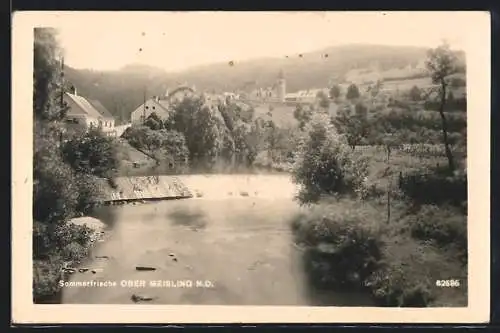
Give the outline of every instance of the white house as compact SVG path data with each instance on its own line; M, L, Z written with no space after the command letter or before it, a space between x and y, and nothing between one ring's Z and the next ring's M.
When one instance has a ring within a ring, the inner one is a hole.
M94 100L90 100L78 95L76 89L73 89L72 93L65 93L63 99L69 108L65 120L68 128L72 128L74 129L78 128L86 130L93 127L100 128L107 136L116 136L115 125L115 119L103 105L98 101Z
M144 103L137 107L131 114L131 123L134 125L138 125L143 123L152 113L156 113L161 119L167 119L169 111L168 110L168 104L165 100L160 100L157 96L148 100Z
M168 117L170 105L181 101L187 97L193 96L195 93L194 87L189 87L186 85L182 85L171 91L167 90L164 96L155 96L151 98L144 103L137 107L131 114L131 122L133 125L142 124L152 113L156 113L159 117L159 118L164 120Z

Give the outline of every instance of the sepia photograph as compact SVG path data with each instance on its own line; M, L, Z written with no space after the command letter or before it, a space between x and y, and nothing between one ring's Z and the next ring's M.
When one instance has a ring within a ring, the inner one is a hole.
M408 320L419 321L420 312L406 316L393 310L455 311L454 320L489 317L489 29L489 13L437 12L52 12L16 14L13 25L13 115L14 187L13 274L23 306L42 309L37 320L50 313L51 322L66 321L62 314L84 315L66 305L82 305L98 319L125 305L121 321L152 320L145 309L188 306L178 319L162 315L168 323L181 318L215 318L252 308L273 320L315 317L292 313L313 310L325 317L317 321ZM452 319L435 311L435 321ZM219 314L197 316L207 308ZM370 308L379 315L361 315ZM474 307L480 314L466 315ZM327 314L338 309L345 315Z

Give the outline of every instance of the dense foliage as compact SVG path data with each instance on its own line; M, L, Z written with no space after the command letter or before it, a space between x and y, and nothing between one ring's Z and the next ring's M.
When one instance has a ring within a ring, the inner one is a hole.
M99 129L92 129L79 135L73 136L62 145L62 153L64 161L72 167L75 172L79 173L92 175L103 178L110 178L114 176L119 165L119 161L116 159L117 151L117 144L115 139L104 135Z
M322 117L316 117L311 122L305 142L301 145L296 162L296 167L294 171L294 180L302 186L299 196L301 202L306 203L318 201L322 195L354 194L360 189L367 174L367 161L356 155L347 145L342 136L338 135L332 125L329 124L328 118Z
M84 213L93 205L99 201L102 189L99 185L97 177L113 177L118 165L114 140L106 137L97 130L68 136L62 121L68 108L62 101L63 84L60 70L62 66L55 31L51 29L35 28L34 85L33 97L34 121L33 220L33 259L34 266L33 297L37 302L51 296L58 291L57 281L61 278L61 270L64 263L71 263L84 257L88 249L91 231L87 228L74 225L68 222L70 218Z
M326 288L343 288L349 283L368 290L378 305L413 307L467 305L467 175L465 165L466 151L466 115L453 103L454 97L444 93L455 85L463 85L449 76L456 71L455 55L444 45L429 51L427 66L435 84L439 85L438 93L429 97L417 87L413 87L407 94L391 100L386 106L378 106L371 99L377 95L375 86L359 96L351 85L350 101L340 102L335 116L330 121L324 117L315 122L316 114L304 116L300 109L296 112L306 139L301 145L293 176L302 189L298 198L302 203L318 203L309 210L300 214L291 222L296 242L304 246L304 257L308 278ZM435 281L452 275L461 281L461 287L443 295L435 286ZM381 146L383 150L369 150L384 156L370 155L368 164L355 153L371 146ZM422 110L428 103L435 103L438 111ZM399 187L395 182L399 172ZM453 113L447 112L451 106ZM353 197L353 192L361 195Z

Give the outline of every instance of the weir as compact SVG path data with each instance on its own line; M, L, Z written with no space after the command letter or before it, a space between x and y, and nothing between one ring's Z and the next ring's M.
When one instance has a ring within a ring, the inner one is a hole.
M106 180L102 180L103 197L102 200L104 203L125 202L148 200L164 200L190 198L194 196L190 191L178 177L174 176L146 176L144 177L117 177L114 181L116 186L111 186Z

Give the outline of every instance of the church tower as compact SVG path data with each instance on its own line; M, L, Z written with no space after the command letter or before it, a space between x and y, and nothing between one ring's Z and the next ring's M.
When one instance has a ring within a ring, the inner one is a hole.
M283 70L280 70L279 75L278 73L277 88L277 96L280 102L285 102L286 88L286 82Z

